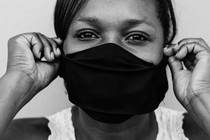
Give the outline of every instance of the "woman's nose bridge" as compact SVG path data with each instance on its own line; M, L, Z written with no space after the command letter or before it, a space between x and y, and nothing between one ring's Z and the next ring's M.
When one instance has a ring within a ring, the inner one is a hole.
M114 43L119 45L122 44L122 40L123 41L119 33L117 33L113 31L112 32L106 33L105 36L104 42L107 43Z

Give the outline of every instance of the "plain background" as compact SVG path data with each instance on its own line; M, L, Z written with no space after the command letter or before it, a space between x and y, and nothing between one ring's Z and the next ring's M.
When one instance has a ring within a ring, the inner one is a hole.
M55 35L53 27L53 12L56 0L0 0L0 76L4 75L6 71L7 57L7 42L9 38L15 35L26 32L40 32L50 37L54 37ZM210 0L174 0L175 4L174 3L177 18L178 28L178 34L174 42L175 43L179 41L180 39L190 37L203 38L210 45ZM60 110L71 106L64 88L62 79L58 77L55 81L54 81L45 89L36 96L17 114L16 118L23 117L32 117L47 116L52 114ZM169 85L169 89L164 100L161 104L161 106L172 108L177 110L184 111L184 109L178 102L175 97L173 93L170 71L168 69Z

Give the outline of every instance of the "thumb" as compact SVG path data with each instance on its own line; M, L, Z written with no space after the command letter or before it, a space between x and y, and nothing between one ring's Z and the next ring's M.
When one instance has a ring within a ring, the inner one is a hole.
M175 78L177 74L182 70L183 70L183 66L180 60L177 59L173 56L169 57L169 61L168 59L169 63L169 66L172 73L172 76L174 80L174 76Z

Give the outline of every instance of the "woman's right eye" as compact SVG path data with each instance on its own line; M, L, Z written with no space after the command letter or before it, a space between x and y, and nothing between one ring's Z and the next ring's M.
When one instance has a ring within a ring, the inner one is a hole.
M77 38L81 41L92 41L100 38L98 34L99 33L94 32L96 31L88 30L84 30L82 31L78 31L80 32L76 33L75 37L76 35L76 39Z

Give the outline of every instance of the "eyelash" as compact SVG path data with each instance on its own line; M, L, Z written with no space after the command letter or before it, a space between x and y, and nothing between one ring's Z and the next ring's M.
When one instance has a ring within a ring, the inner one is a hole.
M99 39L100 38L97 32L96 32L92 30L88 29L89 30L82 30L81 32L81 30L76 33L75 37L79 39L81 41L91 41L97 39ZM91 36L92 37L87 37L87 36Z
M128 34L127 34L125 38L125 41L132 44L139 44L144 43L151 40L149 35L145 33L139 32L133 32ZM137 38L137 39L134 38L138 37Z

